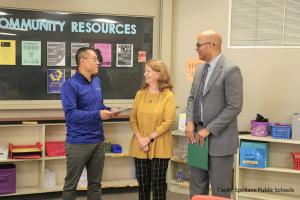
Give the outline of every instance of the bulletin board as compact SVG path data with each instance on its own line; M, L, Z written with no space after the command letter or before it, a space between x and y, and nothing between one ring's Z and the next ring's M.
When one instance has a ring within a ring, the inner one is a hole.
M145 61L152 58L153 46L153 18L149 17L114 16L93 14L73 13L53 11L36 11L9 9L0 9L0 100L60 100L60 88L63 82L69 78L75 72L76 68L74 57L76 50L82 46L87 46L100 49L104 57L104 61L97 75L102 80L102 91L105 99L133 99L136 92L139 88L143 79Z

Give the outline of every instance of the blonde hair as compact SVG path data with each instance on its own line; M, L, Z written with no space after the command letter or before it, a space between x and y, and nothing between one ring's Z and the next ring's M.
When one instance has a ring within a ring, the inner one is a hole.
M173 85L171 84L170 75L167 68L166 64L160 60L150 60L146 62L146 66L150 67L153 71L161 73L160 74L158 81L158 86L160 91L162 91L165 89L167 89L172 90L173 86ZM145 89L149 87L149 86L144 80L142 84L141 89Z

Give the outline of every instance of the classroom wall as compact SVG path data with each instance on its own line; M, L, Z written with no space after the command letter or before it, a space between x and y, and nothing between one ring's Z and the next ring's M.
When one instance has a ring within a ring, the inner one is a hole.
M269 117L271 121L290 122L292 113L297 111L300 112L300 96L299 92L298 79L300 72L300 65L299 49L268 49L264 48L260 49L239 49L227 48L229 3L230 0L152 0L123 0L120 6L120 0L90 0L88 1L76 0L69 1L65 0L28 0L24 1L16 0L0 0L0 7L9 7L14 8L71 11L92 13L107 14L133 15L140 16L155 16L155 28L170 26L172 23L172 31L163 33L160 31L155 32L155 48L154 57L159 57L163 54L166 54L162 57L168 64L169 48L160 46L165 43L170 46L172 55L171 60L171 73L174 84L174 90L179 111L184 111L191 84L185 77L185 69L186 61L191 58L197 58L197 54L195 50L196 37L197 33L207 29L213 29L220 32L223 36L223 54L236 62L241 68L244 79L244 107L239 119L240 130L245 130L249 128L249 121L255 117L257 112ZM46 109L30 111L26 110L1 110L0 115L5 117L34 115L45 116L52 116L61 115L61 112L52 108L50 103L50 107ZM161 12L164 8L168 12ZM167 16L171 13L172 19ZM164 20L158 21L161 16ZM172 44L168 43L171 38ZM162 13L169 13L163 16ZM159 42L159 37L163 40ZM14 108L14 103L10 105Z
M174 91L177 103L180 107L181 112L185 110L187 96L188 96L191 84L187 80L185 76L185 65L188 58L197 58L197 54L195 50L196 36L198 33L207 29L213 29L221 33L223 37L223 54L232 60L240 66L243 75L244 83L244 104L242 112L239 117L239 130L248 130L250 126L250 120L256 118L256 113L260 113L267 117L272 121L279 122L291 122L291 114L295 112L300 112L300 86L299 82L300 72L300 49L286 49L263 48L235 49L227 47L229 4L230 0L173 0L173 7L172 54L172 69L171 73L175 87Z

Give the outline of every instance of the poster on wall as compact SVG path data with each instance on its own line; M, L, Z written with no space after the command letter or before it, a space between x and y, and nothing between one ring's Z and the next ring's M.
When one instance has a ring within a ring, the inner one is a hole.
M47 66L65 66L65 50L66 52L65 46L65 42L47 42Z
M192 83L195 73L197 67L199 63L200 64L204 63L204 61L197 58L195 59L191 58L186 61L186 77L189 82Z
M16 41L14 40L1 40L0 38L0 65L16 65Z
M139 63L146 62L146 53L147 55L146 51L138 51L138 61Z
M76 54L77 50L83 47L89 47L89 43L76 43L72 42L71 45L71 66L73 67L77 66L76 61Z
M47 93L50 94L55 94L60 93L61 88L63 84L65 81L65 70L63 69L48 69L47 72Z
M116 65L118 67L133 67L133 44L117 44L117 49L116 54L117 52Z
M99 49L103 58L103 62L101 66L104 67L111 67L112 53L112 45L108 43L95 43L94 46L95 49Z
M22 41L22 50L21 54L22 56L22 65L39 66L41 65L41 41Z

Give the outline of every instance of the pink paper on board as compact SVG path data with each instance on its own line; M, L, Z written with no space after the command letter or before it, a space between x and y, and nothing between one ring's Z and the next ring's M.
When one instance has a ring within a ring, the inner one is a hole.
M103 62L101 66L104 67L111 67L112 53L112 44L106 43L95 43L94 46L95 49L99 49L101 52L103 58Z

